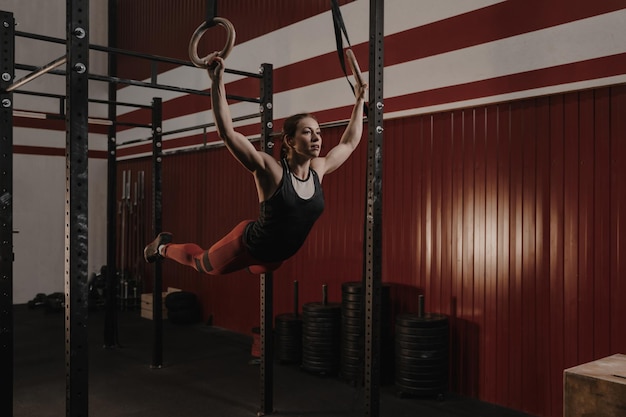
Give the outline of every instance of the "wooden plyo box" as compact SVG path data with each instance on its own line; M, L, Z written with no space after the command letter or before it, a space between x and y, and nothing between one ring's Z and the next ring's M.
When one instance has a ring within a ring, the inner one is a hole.
M614 417L621 417L626 416L626 355L616 354L608 357L564 370L564 417L587 417L591 416Z
M141 317L152 320L153 318L153 293L145 293L141 295ZM167 310L164 304L167 295L172 292L180 291L180 289L169 287L167 291L162 292L162 318L167 320Z

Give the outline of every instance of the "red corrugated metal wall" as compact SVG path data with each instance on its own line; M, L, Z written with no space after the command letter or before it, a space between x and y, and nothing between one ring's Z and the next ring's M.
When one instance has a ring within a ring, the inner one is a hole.
M383 281L393 283L392 298L394 312L417 311L417 295L425 294L427 310L448 314L451 318L451 390L544 417L562 415L562 372L567 367L626 350L623 321L626 316L625 244L626 193L622 182L626 175L626 86L614 87L389 121L385 122L383 192ZM360 146L355 155L341 170L324 179L327 208L302 250L275 273L275 314L292 310L292 282L299 279L302 303L321 300L321 284L329 284L329 299L339 301L341 282L361 279L364 204L365 146ZM252 178L224 149L167 156L164 162L164 229L174 232L177 241L189 240L208 246L241 219L256 215L257 203ZM222 277L209 277L166 261L164 269L165 285L180 287L200 294L205 315L214 314L214 324L247 333L258 323L259 278L244 272ZM120 162L118 179L124 169L146 170L146 181L150 179L150 162L142 160ZM323 134L327 149L339 139L339 129L327 129Z

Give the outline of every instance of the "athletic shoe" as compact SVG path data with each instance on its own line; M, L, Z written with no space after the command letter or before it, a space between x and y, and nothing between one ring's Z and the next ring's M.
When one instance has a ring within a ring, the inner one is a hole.
M149 244L145 247L144 252L144 257L147 263L152 263L164 257L160 255L159 250L160 245L167 244L172 242L172 233L162 232Z

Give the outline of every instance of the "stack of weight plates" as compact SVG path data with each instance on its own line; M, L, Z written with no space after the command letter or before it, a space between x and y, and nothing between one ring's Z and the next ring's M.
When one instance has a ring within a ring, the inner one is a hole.
M364 329L362 281L342 283L342 325L341 348L341 377L347 381L358 382L363 381L364 365ZM387 283L381 287L381 325L380 350L383 375L392 347L389 324L390 312L390 287Z
M282 363L300 363L302 358L302 319L291 312L290 314L283 314L276 316L275 321L276 346L277 360Z
M364 341L364 327L362 311L362 297L361 292L362 286L361 282L347 282L342 284L341 349L341 377L346 380L351 381L360 381L363 379Z
M396 318L395 351L395 384L400 394L405 394L419 396L443 396L447 389L448 371L448 319L446 315L427 313L422 316L410 313L401 314Z
M304 303L302 317L302 368L307 371L312 373L328 375L332 375L337 373L339 369L340 357L339 353L340 347L341 311L341 305L338 303L326 303L314 302L305 304Z

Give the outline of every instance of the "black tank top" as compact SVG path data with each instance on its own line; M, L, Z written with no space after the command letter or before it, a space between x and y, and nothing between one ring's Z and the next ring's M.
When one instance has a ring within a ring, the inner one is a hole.
M314 224L324 210L324 196L317 173L311 168L308 175L313 179L315 191L310 199L302 199L296 192L291 182L290 173L286 160L284 158L281 162L283 169L282 179L276 191L271 197L260 204L260 214L258 219L247 226L244 236L244 241L252 256L261 261L268 262L275 262L285 260L293 255L300 249Z

